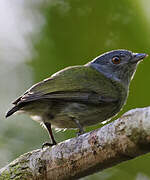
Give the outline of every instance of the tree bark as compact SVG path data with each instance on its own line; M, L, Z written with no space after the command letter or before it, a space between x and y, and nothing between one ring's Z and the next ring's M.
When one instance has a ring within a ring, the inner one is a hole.
M0 179L6 179L38 180L52 180L77 179L113 166L122 162L136 157L145 153L150 152L150 107L145 108L135 109L130 111L126 113L120 118L106 125L101 128L88 133L86 133L78 137L70 139L60 143L57 145L50 148L39 149L25 154L21 156L17 159L12 162L8 165L0 170Z

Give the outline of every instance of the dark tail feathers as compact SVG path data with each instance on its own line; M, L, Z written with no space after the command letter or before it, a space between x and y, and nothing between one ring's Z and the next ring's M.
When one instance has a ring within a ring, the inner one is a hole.
M16 105L17 106L15 106L7 112L5 118L6 116L6 118L10 116L14 113L20 109L20 107Z

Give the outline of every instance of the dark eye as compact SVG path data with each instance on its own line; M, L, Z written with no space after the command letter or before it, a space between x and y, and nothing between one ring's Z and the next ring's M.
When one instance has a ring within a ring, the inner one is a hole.
M112 58L112 63L115 64L119 64L121 60L118 56Z

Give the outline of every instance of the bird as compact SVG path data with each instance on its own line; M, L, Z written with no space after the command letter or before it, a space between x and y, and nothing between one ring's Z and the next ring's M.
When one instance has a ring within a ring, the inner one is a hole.
M128 96L130 83L134 75L138 65L141 60L148 56L147 54L143 53L134 53L131 51L123 49L116 49L118 50L113 50L100 55L91 61L84 65L79 65L68 67L64 69L57 72L48 78L34 85L12 103L14 105L6 114L6 118L10 116L16 112L20 112L29 114L32 119L42 123L47 130L50 137L51 142L44 143L42 147L47 146L52 146L57 144L52 131L52 127L57 128L79 128L78 135L85 133L84 128L88 126L94 125L109 119L115 116L122 108L125 103Z

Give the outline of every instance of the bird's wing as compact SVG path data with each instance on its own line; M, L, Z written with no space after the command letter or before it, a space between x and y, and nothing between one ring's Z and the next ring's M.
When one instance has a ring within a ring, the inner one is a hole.
M18 105L26 102L30 102L41 99L61 100L68 101L76 101L96 104L102 102L113 102L118 100L118 93L115 88L115 87L111 81L101 74L96 70L90 67L82 66L73 66L75 67L70 67L58 72L49 78L42 81L42 82L38 83L33 86L27 91L26 91L24 95L20 97L15 101L14 100L13 104Z

